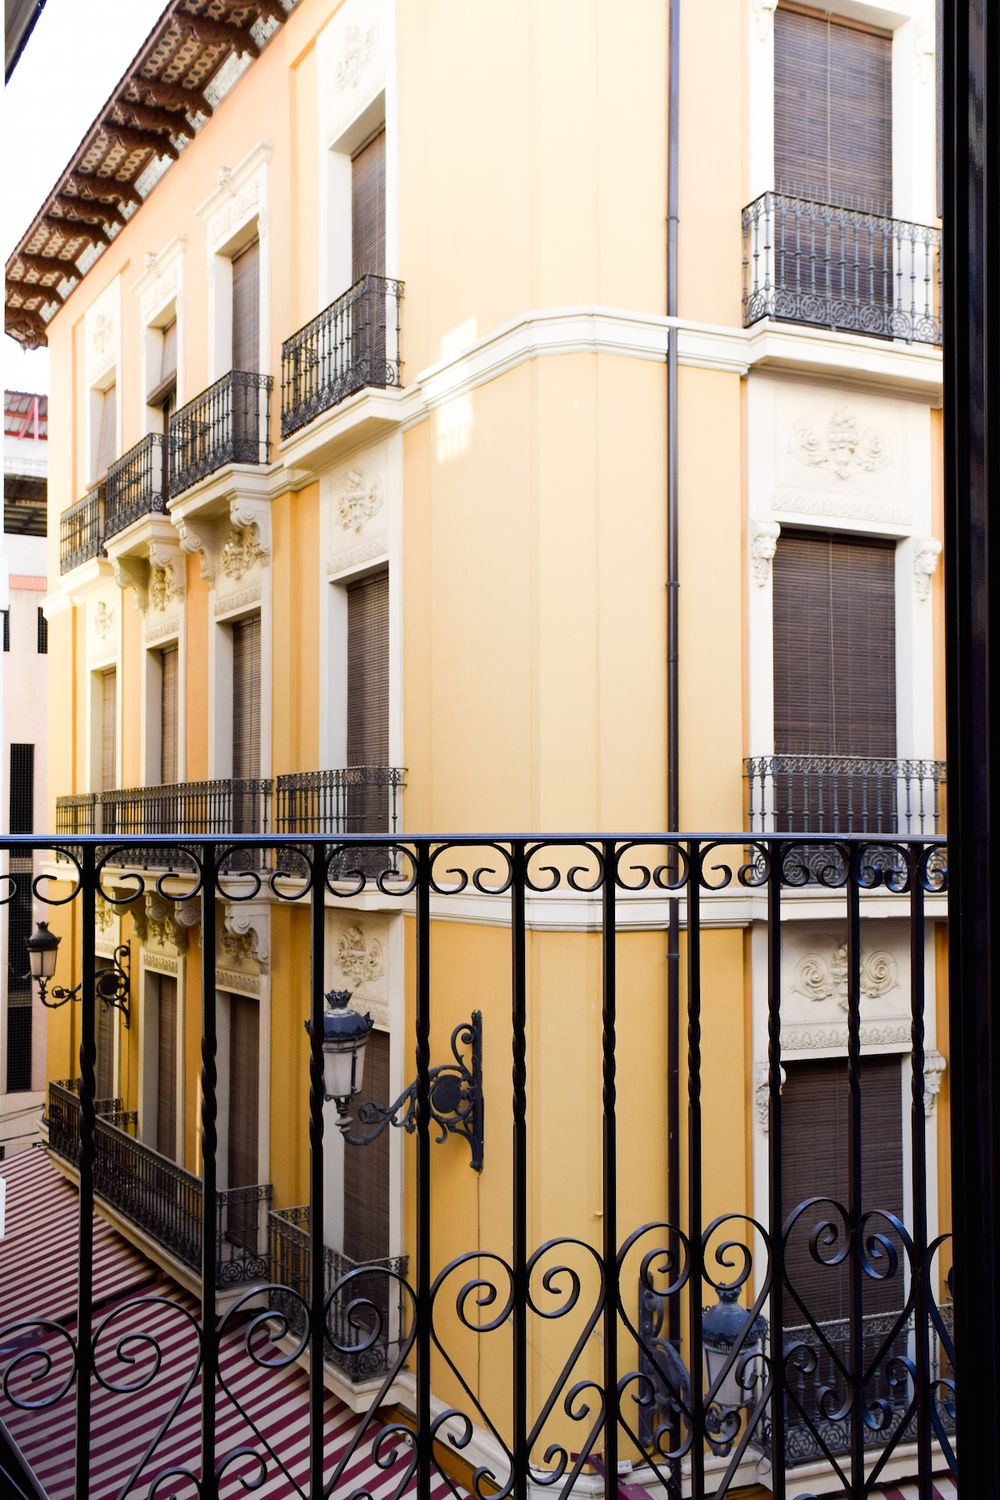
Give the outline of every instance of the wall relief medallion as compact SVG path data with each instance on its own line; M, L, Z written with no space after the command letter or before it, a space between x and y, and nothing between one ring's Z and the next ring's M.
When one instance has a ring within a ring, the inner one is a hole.
M383 949L376 939L367 939L358 925L347 928L338 940L337 951L337 964L343 974L357 986L373 981L384 973Z
M814 1002L836 999L843 1010L848 1008L848 956L846 942L837 947L828 960L817 954L806 954L799 962L793 991ZM862 998L875 999L898 987L898 966L894 957L883 949L861 955L860 987Z
M359 531L366 522L376 515L383 505L382 485L379 478L375 475L369 480L358 470L354 469L348 472L345 489L338 495L338 511L341 527L345 530Z
M937 568L942 551L942 543L933 537L921 538L916 542L913 563L914 585L917 598L923 602L930 598L932 580Z
M93 626L95 634L102 640L106 640L114 626L114 612L102 599L98 604L94 615Z
M364 68L372 56L376 32L371 28L363 30L357 26L351 26L346 29L343 51L336 70L337 83L344 87L356 88Z
M98 895L95 902L95 924L97 932L102 935L107 936L111 931L116 914L111 905Z
M149 602L155 611L163 613L170 602L181 593L177 582L173 564L154 564L150 570L148 589Z
M222 570L225 576L235 581L241 580L266 554L261 544L259 530L255 523L245 527L235 527L232 531L229 539L223 547L221 557Z
M779 523L772 520L756 518L752 522L752 530L750 548L751 574L756 585L761 588L767 586L771 576L771 566L776 550L780 529Z
M799 422L794 429L789 452L805 466L822 469L844 481L858 474L873 474L889 466L883 434L873 428L860 430L854 415L846 406L835 411L824 435L808 422Z

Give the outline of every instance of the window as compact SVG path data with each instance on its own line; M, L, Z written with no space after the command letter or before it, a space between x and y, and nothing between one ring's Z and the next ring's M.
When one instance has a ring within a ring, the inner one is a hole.
M9 652L10 648L10 612L8 607L2 610L3 622L3 648L4 652Z
M355 284L366 274L385 276L385 131L383 126L352 158L352 279ZM385 299L380 289L355 304L351 355L358 379L364 382L382 383L386 344L385 319Z
M104 791L117 789L117 693L116 670L113 668L98 674L100 723L98 790Z
M95 392L96 402L96 417L94 431L92 478L95 482L103 478L108 468L117 455L116 387L113 382L106 390Z
M8 1092L25 1092L32 1088L33 1006L26 944L32 930L32 854L12 850L8 857L10 874L15 878L15 887L2 910L6 913L7 943L6 1086ZM34 744L10 744L9 829L12 834L31 834L34 830Z
M157 1081L156 1151L172 1160L176 1155L177 1102L176 1096L177 1048L177 980L172 976L157 974L149 976L156 986L157 1008Z
M47 620L41 607L37 608L37 650L39 654L47 654L48 645L47 628Z
M375 1262L389 1255L389 1237L390 1131L385 1132L367 1145L344 1145L343 1254L351 1260L361 1264ZM389 1080L390 1038L387 1032L375 1029L370 1033L366 1048L363 1089L356 1103L356 1110L368 1101L385 1108L390 1103ZM390 1284L383 1275L360 1275L354 1294L362 1303L361 1316L366 1319L373 1333L391 1327ZM363 1307L368 1302L377 1312Z
M178 781L178 648L176 644L165 648L160 653L160 780L162 785L170 785Z
M177 322L175 316L163 328L150 330L150 340L153 344L150 361L150 386L146 399L149 406L155 408L162 416L162 431L168 432L170 417L176 408L177 374Z
M893 542L834 534L782 531L774 563L773 620L774 742L776 755L893 759L896 755L895 594L895 551ZM895 779L882 777L877 790L861 768L843 771L807 766L792 782L775 785L779 831L893 831L895 827Z
M387 569L347 586L348 619L347 624L348 665L347 678L347 762L349 766L384 767L388 764L389 672L389 579ZM348 832L377 832L388 828L387 788L362 785L348 789Z
M228 1188L257 1185L259 1175L258 1120L259 1090L259 1008L255 1000L234 994L229 994L229 1071L227 1144ZM258 1205L254 1202L231 1204L228 1217L228 1234L233 1241L255 1251L258 1247Z
M34 762L35 744L10 744L9 828L12 834L31 834L34 830Z
M877 214L892 214L892 182L891 36L872 27L806 13L781 5L775 13L774 86L775 187L777 191Z
M232 259L232 369L253 372L258 371L260 360L259 280L259 241L255 240Z
M114 1070L114 1019L116 1014L113 1007L103 1001L96 1003L95 1019L96 1041L96 1100L111 1100L115 1095ZM113 968L109 960L98 957L96 961L97 973Z
M820 1325L830 1345L847 1364L853 1257L847 1255L839 1265L823 1264L833 1258L832 1249L821 1249L817 1259L809 1243L818 1223L829 1221L838 1226L843 1247L842 1217L825 1199L849 1207L849 1090L846 1058L811 1061L789 1061L782 1096L782 1219L812 1196L825 1200L800 1216L786 1238L784 1319L786 1340L804 1341L817 1353L817 1368L800 1378L796 1394L807 1416L822 1423L822 1387L836 1383L835 1365L788 1289L794 1290L812 1321ZM901 1061L898 1057L875 1056L861 1059L862 1120L862 1212L881 1211L903 1219L903 1115ZM871 1365L906 1298L904 1247L896 1240L899 1262L895 1275L862 1278L865 1365ZM867 1399L882 1397L898 1405L906 1386L894 1390L887 1381L893 1356L906 1352L906 1332L880 1360ZM871 1232L896 1238L881 1217L873 1221ZM803 1417L792 1401L788 1402L788 1422L802 1424Z

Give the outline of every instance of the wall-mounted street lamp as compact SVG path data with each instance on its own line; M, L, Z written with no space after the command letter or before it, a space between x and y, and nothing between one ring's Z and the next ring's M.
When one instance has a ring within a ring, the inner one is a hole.
M738 1300L739 1290L734 1287L722 1287L719 1291L719 1302L704 1313L702 1324L703 1345L708 1383L711 1388L735 1348L740 1350L715 1393L714 1402L722 1413L753 1405L752 1381L741 1382L741 1373L751 1368L750 1361L761 1353L767 1330L766 1320L761 1316L754 1317Z
M30 978L36 982L41 1003L48 1008L57 1008L69 1002L81 999L82 981L74 987L54 986L49 990L49 982L54 974L60 937L50 932L47 922L39 921L32 935L25 943L29 958ZM98 971L95 980L95 995L108 1006L118 1010L128 1028L130 1021L130 949L126 943L115 948L111 966Z
M363 1015L348 1006L353 992L345 990L326 993L327 1010L323 1017L324 1086L326 1099L336 1104L339 1128L348 1144L365 1145L377 1138L390 1125L413 1132L417 1123L417 1082L412 1082L390 1106L381 1106L367 1100L358 1110L358 1124L372 1127L366 1134L352 1134L348 1110L361 1091L366 1043L374 1024L369 1015ZM431 1118L440 1131L439 1142L449 1134L462 1135L470 1144L472 1169L482 1171L484 1140L482 1083L482 1014L477 1010L452 1031L451 1046L455 1061L434 1067L429 1071L429 1098ZM469 1047L469 1063L464 1061L459 1048Z

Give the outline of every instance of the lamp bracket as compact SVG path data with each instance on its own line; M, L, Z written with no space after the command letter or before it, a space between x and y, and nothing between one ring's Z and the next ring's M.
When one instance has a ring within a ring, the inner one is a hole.
M479 1173L483 1168L484 1134L482 1080L482 1019L480 1010L473 1010L470 1019L459 1024L451 1034L450 1044L455 1061L430 1068L428 1093L431 1121L438 1129L437 1142L443 1142L451 1133L464 1137L470 1146L472 1168ZM366 1100L356 1113L359 1126L372 1127L364 1134L351 1134L351 1118L339 1120L338 1124L348 1144L365 1145L376 1139L390 1125L414 1133L418 1123L418 1085L414 1080L390 1106L381 1106ZM469 1048L469 1062L462 1057L461 1048Z
M97 971L95 979L95 997L120 1013L126 1028L130 1026L130 948L128 944L121 944L114 949L111 967ZM49 989L47 981L43 978L38 978L40 1002L48 1008L57 1008L69 1002L80 1000L82 995L82 981L72 988L57 985Z

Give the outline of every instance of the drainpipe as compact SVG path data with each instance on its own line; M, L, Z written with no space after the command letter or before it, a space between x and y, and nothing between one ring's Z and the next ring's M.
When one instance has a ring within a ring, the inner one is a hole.
M667 511L667 779L666 794L667 831L675 833L679 830L678 605L679 581L678 536L678 364L677 329L671 325L668 330L666 373ZM676 1230L680 1223L680 1079L679 1074L680 1006L679 900L674 896L669 903L667 958L668 1151L667 1156L668 1197L667 1220ZM666 312L669 319L678 314L680 31L681 0L668 0L668 121ZM679 1297L671 1297L668 1312L668 1338L679 1348L681 1330ZM674 1248L679 1249L679 1239L674 1235Z

